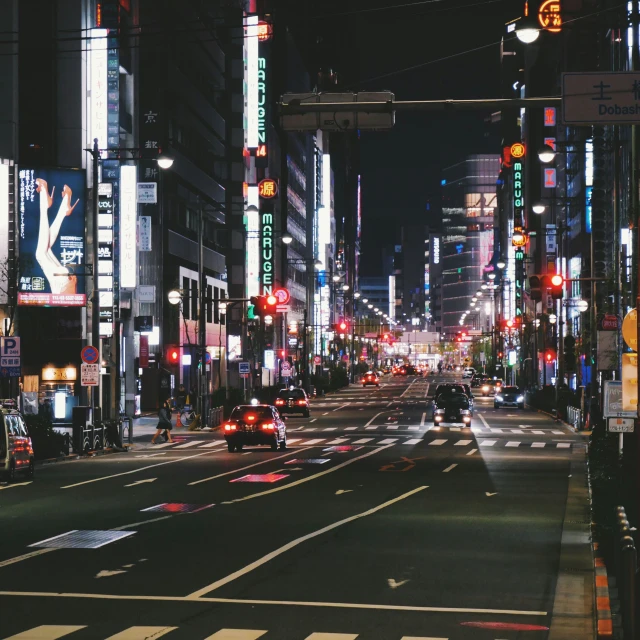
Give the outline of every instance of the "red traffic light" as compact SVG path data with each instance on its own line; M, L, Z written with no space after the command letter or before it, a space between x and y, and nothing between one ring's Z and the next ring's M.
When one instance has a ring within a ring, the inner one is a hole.
M179 348L175 347L166 347L166 362L169 364L179 364L180 355Z
M558 287L563 285L563 280L564 282L562 275L558 274L556 274L551 277L551 283L554 287Z
M339 323L338 327L340 331L346 331L348 327L347 323L344 320Z
M556 360L556 354L555 350L551 349L548 349L545 353L545 361L547 364L551 364L552 362Z
M278 301L276 296L272 295L268 295L266 298L266 303L271 306L276 305Z

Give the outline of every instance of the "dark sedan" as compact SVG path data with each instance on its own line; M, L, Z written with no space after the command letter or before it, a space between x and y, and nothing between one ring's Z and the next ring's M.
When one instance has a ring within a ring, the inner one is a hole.
M524 409L524 404L525 400L523 391L518 386L504 386L497 390L494 399L494 408L497 409L508 406L516 407L520 409Z
M229 452L242 451L244 445L270 445L272 450L286 449L286 426L277 409L270 405L241 405L234 408L229 418L224 424L223 429Z
M462 423L465 425L469 425L471 421L471 412L469 398L464 393L446 393L440 395L438 399L434 404L434 424L439 424L443 422L454 423Z
M309 399L306 393L303 389L295 388L293 389L286 389L279 392L275 402L275 406L281 414L290 413L299 413L308 418L310 414L310 408Z

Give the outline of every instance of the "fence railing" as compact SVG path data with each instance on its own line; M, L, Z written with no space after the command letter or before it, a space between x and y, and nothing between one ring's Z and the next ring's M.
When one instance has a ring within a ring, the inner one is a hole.
M579 409L568 405L567 410L567 422L573 426L576 430L580 430L582 427L582 411Z
M624 635L624 640L636 640L638 604L636 600L638 596L637 585L639 576L637 554L634 540L632 536L632 531L623 506L618 506L616 510L617 528L614 541L614 555L615 571L621 608L621 612Z
M209 414L207 422L207 426L211 428L216 427L221 425L224 420L224 408L221 406L213 408L209 409Z

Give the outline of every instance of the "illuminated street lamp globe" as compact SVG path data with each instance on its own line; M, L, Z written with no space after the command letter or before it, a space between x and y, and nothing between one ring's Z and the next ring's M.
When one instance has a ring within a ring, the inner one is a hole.
M181 293L177 290L173 290L169 292L168 293L168 300L170 304L175 305L179 304L182 298L182 297Z
M556 155L556 151L548 144L542 147L538 153L539 160L543 163L547 164L553 161Z
M585 312L587 311L589 307L589 303L585 300L582 299L577 301L576 306L579 312Z
M557 321L557 316L554 314L550 314L548 317L549 323L551 324L555 324Z
M544 204L540 202L538 202L533 204L532 209L534 213L539 215L543 213L545 213L544 212L546 208Z
M539 38L540 30L533 19L528 16L525 16L518 21L516 25L516 31L515 29L516 36L523 44L530 44L534 42Z
M489 272L488 277L490 280L494 280L496 278L496 274L494 273L490 273Z
M174 162L173 157L163 152L157 159L157 163L160 168L165 170L171 168Z
M496 266L500 269L504 269L506 265L506 264L505 260L501 258L497 261Z
M282 235L281 239L284 244L288 245L292 243L293 239L293 237L288 233L286 233Z

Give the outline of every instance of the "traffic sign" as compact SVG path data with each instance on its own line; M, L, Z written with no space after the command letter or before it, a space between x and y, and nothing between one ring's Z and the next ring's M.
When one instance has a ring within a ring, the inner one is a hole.
M292 374L291 364L286 361L282 363L281 369L281 373L282 377L290 377Z
M250 372L250 363L245 361L237 363L239 364L239 373L242 374L249 374Z
M614 72L608 73L594 72L562 73L562 111L564 124L582 125L621 124L640 124L640 72Z
M99 386L100 364L81 363L81 386Z
M635 410L625 411L623 409L623 398L622 381L619 380L615 381L612 380L604 382L604 409L603 413L604 417L628 417L633 418L636 414Z
M287 288L277 288L273 291L273 295L277 298L278 305L285 305L289 302L290 298L290 294Z
M20 338L15 336L5 337L0 338L0 377L4 378L9 377L20 377L21 371Z
M314 363L315 365L319 365L322 363L322 359L321 356L317 355L314 358Z
M635 420L632 418L610 417L608 420L608 431L612 433L633 433Z
M207 364L211 363L211 358L212 360L211 353L207 351L205 353L205 364Z
M99 358L99 351L95 346L88 345L83 348L81 352L81 358L84 363L91 364L97 363Z

